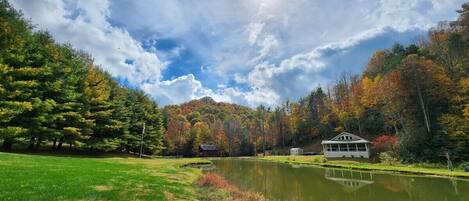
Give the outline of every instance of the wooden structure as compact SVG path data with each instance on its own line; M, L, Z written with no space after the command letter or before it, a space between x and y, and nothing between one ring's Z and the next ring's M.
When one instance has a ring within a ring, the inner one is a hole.
M362 158L370 158L370 142L363 138L353 134L344 132L329 140L325 140L321 143L323 147L324 156L327 158L350 157L355 158L353 157Z
M199 146L199 153L201 157L215 157L219 156L219 151L216 145L210 144L202 144L200 145Z

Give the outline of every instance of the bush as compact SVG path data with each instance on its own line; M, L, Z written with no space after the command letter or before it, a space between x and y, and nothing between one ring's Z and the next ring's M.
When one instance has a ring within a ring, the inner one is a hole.
M238 189L234 186L232 185L222 177L214 173L207 173L200 179L197 182L199 186L203 186L208 187L212 186L217 188L227 190L225 191L231 192L238 191Z
M214 173L206 173L203 177L198 180L197 183L200 186L207 188L208 191L211 191L211 193L207 193L201 200L215 200L236 201L266 201L265 197L261 194L254 192L247 191L243 191L238 188L230 183L222 177ZM229 193L228 197L219 193L213 193L217 191L217 190Z
M377 153L385 152L390 151L396 152L398 145L398 137L394 135L392 135L382 134L373 140L371 143L373 147L373 150Z
M395 155L393 152L387 151L388 152L383 152L379 154L379 158L381 163L388 165L395 165L400 163L399 159Z
M461 169L465 171L465 172L469 172L469 162L465 162L461 163L458 167L458 169Z

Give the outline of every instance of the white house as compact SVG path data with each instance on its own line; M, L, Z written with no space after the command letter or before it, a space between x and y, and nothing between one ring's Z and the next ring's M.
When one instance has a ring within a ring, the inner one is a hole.
M291 148L290 151L290 155L302 155L303 153L303 149L299 148Z
M343 132L330 140L326 140L322 141L323 151L325 157L328 158L346 157L369 158L370 156L370 142L363 138L353 134L345 132Z

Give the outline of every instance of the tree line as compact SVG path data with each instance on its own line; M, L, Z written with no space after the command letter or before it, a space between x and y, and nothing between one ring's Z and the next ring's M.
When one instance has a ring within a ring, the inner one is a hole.
M3 0L0 3L0 138L3 150L10 150L14 146L38 150L42 146L46 146L53 150L60 150L64 148L89 151L106 151L137 152L142 142L141 135L143 124L147 125L143 141L145 152L149 154L159 153L163 147L163 136L164 130L161 113L156 103L141 91L124 87L117 82L107 73L94 63L91 56L70 46L56 43L49 33L41 31L33 31L33 26L22 17L21 13L12 8L7 1Z
M171 105L161 108L142 91L122 86L94 63L91 56L68 45L57 44L47 32L38 31L4 0L0 0L0 139L3 149L8 150L16 146L36 150L42 147L60 151L66 144L69 149L99 152L115 151L120 152L137 152L140 147L143 125L147 125L143 138L144 152L150 154L197 156L199 144L216 144L223 156L252 155L268 152L283 154L291 147L306 146L319 152L321 140L330 138L343 131L351 132L371 140L377 139L380 143L391 143L393 146L379 146L379 151L390 151L393 157L407 162L426 161L442 161L447 152L454 159L460 161L469 159L469 4L463 4L458 20L442 23L428 31L428 37L408 46L397 44L391 48L374 52L361 75L345 73L337 78L336 82L328 86L315 88L311 93L297 101L285 101L274 107L259 106L255 109L234 104L216 102L208 97L177 105ZM385 149L381 147L392 147L391 151Z
M319 142L324 139L328 139L341 132L345 131L357 134L371 140L376 139L381 143L385 139L390 139L388 143L393 143L391 153L396 159L410 162L423 161L443 161L447 152L453 159L461 161L469 159L469 4L462 4L462 9L457 11L460 15L456 21L442 22L428 31L428 37L408 46L396 44L392 48L375 52L371 57L363 73L358 75L344 73L331 85L324 88L318 87L305 97L297 101L286 101L273 108L263 106L253 109L233 104L217 103L208 97L183 104L164 107L163 114L166 128L165 141L167 154L180 154L190 156L197 154L197 146L202 143L217 144L222 155L252 155L268 150L275 153L285 153L288 147L315 145L316 150L320 150Z

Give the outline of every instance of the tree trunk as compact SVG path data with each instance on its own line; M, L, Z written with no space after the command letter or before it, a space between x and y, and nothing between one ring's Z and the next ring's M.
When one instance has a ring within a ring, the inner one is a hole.
M360 136L362 136L362 131L361 124L359 119L357 119L357 122Z
M280 124L280 131L282 138L282 149L286 148L285 147L285 136L283 130L283 126L281 122Z
M423 113L424 119L425 124L427 132L430 133L431 131L429 119L428 115L428 111L426 109L423 98L421 90L419 85L417 83L417 90L419 101L419 103L421 107Z
M57 138L54 138L53 141L52 151L53 150L57 149L56 148L57 140Z
M63 142L63 138L60 138L59 142L56 149L58 151L62 148Z
M263 123L260 125L262 125L262 129L261 127L263 138L263 156L265 156L266 146L265 134L264 127Z
M399 135L398 127L397 126L395 122L394 121L393 126L395 130L396 135Z
M28 149L33 150L34 148L35 141L35 137L32 137L30 140L30 142L28 146Z
M33 149L38 150L39 149L42 139L40 138L38 138L36 144L35 148Z
M3 142L2 149L6 151L7 151L11 150L13 142L13 139L11 138L5 138Z

